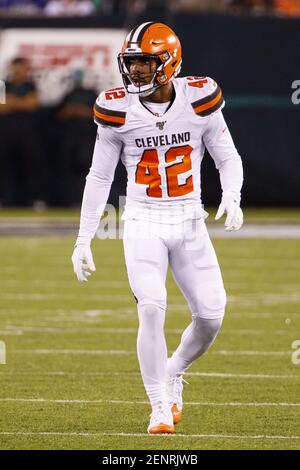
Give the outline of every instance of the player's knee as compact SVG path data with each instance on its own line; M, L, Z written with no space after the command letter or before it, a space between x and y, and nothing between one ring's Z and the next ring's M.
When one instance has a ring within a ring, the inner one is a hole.
M160 307L155 304L148 303L148 304L139 305L138 310L139 322L140 326L146 328L150 335L152 331L157 331L163 329L165 317L165 309Z
M208 285L205 289L201 294L197 300L197 304L195 310L197 314L203 318L221 318L224 316L226 303L226 293L224 289L223 285Z
M223 317L217 318L205 318L201 317L197 314L193 314L193 323L196 330L199 336L202 349L202 352L205 352L213 343L222 325Z

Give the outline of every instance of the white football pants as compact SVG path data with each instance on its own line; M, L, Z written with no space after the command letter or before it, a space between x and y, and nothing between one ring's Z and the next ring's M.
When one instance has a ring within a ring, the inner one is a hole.
M144 385L152 405L165 400L165 389L166 373L172 376L183 372L210 347L220 328L224 314L226 297L219 265L203 219L186 220L179 224L160 224L139 220L126 220L124 226L124 252L130 287L137 301L139 320L139 327L137 343L137 351ZM167 371L167 349L164 332L164 325L167 297L165 284L167 271L169 264L174 278L188 303L192 314L192 321L183 333L180 344L168 362Z

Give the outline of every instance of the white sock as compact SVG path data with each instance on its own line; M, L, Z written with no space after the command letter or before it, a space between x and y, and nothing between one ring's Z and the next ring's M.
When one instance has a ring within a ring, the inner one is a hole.
M139 326L137 341L137 350L142 378L146 392L153 407L160 402L164 403L167 402L166 391L166 384L165 379L166 375L167 349L164 331L165 311L153 304L138 306Z
M167 367L167 374L172 377L179 373L183 373L190 367L194 360L195 360L205 353L213 343L221 326L223 318L211 319L205 319L195 315L193 315L193 320L188 326L182 334L181 341L178 347L169 360L168 358Z

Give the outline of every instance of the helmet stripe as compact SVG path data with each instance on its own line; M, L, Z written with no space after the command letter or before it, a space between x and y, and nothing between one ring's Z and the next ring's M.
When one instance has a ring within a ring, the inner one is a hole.
M143 35L150 25L154 24L154 22L149 22L141 24L137 29L135 29L129 40L129 42L132 42L137 43L141 42Z
M130 35L128 42L132 42L132 38L135 32L139 27L140 26L137 26L135 27L131 30Z

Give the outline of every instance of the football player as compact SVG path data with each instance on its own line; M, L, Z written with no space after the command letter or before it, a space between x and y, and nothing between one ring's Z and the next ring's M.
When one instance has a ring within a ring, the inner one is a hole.
M75 272L80 282L85 281L95 268L90 245L107 201L116 166L120 158L125 166L128 174L123 243L129 283L137 302L139 322L137 350L142 378L152 409L148 433L174 433L174 425L181 419L183 406L182 398L183 374L212 344L221 326L226 302L226 297L218 261L204 222L207 215L201 204L200 168L206 146L219 171L222 190L222 200L216 215L217 220L226 212L225 228L229 231L242 227L243 216L240 206L240 194L243 178L242 164L221 111L224 105L221 89L214 80L208 77L178 77L182 63L180 41L171 28L161 23L148 22L135 27L127 36L118 60L124 86L102 92L96 102L94 110L98 132L91 169L88 175L83 198L79 233L72 258ZM168 360L164 328L167 295L165 285L168 265L191 310L192 321L183 333L178 348Z

